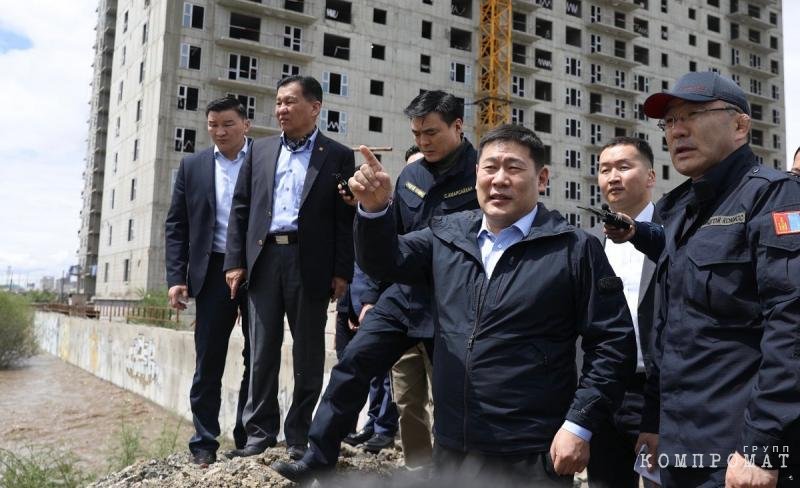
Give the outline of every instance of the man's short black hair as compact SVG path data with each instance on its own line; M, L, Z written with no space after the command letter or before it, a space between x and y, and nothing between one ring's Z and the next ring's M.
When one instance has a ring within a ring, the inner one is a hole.
M532 131L524 126L513 124L503 124L488 131L481 139L479 143L479 153L482 152L485 146L491 143L500 141L505 142L515 142L527 148L537 170L541 170L549 162L545 161L546 155L546 151L544 145L537 135Z
M404 110L404 114L411 119L420 117L424 117L433 112L439 113L446 124L450 125L457 119L463 120L464 112L464 106L462 101L453 95L440 90L433 90L431 91L424 91L414 98Z
M205 114L208 117L209 112L220 112L228 110L233 110L237 112L242 119L247 119L247 113L246 109L238 99L227 95L226 97L218 98L208 103Z
M404 157L404 161L408 161L409 158L413 155L420 152L419 146L415 145L411 145L406 151Z
M277 84L276 89L280 89L282 87L292 83L298 83L300 84L303 96L307 101L312 102L316 101L323 102L323 92L320 83L314 78L310 76L293 75L281 79Z
M620 137L615 137L601 148L600 153L611 147L626 145L634 146L637 151L643 156L648 163L650 168L654 168L654 158L652 149L647 141L642 138L622 136Z
M794 154L793 159L793 160L797 158L798 154L800 154L800 147L798 147L798 148Z

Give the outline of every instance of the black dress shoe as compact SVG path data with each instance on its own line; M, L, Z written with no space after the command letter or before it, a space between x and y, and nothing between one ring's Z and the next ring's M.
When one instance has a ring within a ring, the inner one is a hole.
M357 432L348 434L342 441L352 446L356 446L365 442L370 439L373 435L374 431L370 428L365 428Z
M232 459L238 457L248 457L258 455L263 453L266 449L266 447L245 446L244 448L240 449L236 449L226 452L225 455L227 458Z
M282 461L276 461L270 465L271 468L285 478L296 483L302 483L311 480L320 474L321 470L313 468L303 461L288 462Z
M290 459L297 461L301 459L304 455L307 449L307 445L301 445L292 445L287 448L287 452Z
M383 449L392 446L394 443L394 437L376 433L362 445L363 449L368 452L377 454Z
M207 466L216 462L216 453L214 452L203 450L198 450L193 453L193 463L197 465L203 466L203 465Z

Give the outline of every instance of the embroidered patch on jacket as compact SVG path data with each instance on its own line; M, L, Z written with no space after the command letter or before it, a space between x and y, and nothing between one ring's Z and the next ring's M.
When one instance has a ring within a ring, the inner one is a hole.
M472 191L476 191L474 186L469 186L471 187L466 187L461 189L446 193L443 196L444 199L447 199L461 195L466 194Z
M406 188L414 193L421 198L424 198L426 194L427 193L412 183L410 182L406 182L405 185Z
M714 216L710 217L702 227L711 226L725 226L737 224L741 223L745 223L745 212L740 212L740 213L732 215L727 216L723 215Z
M800 210L795 210L797 211L772 212L772 215L775 232L778 235L795 234L800 232Z

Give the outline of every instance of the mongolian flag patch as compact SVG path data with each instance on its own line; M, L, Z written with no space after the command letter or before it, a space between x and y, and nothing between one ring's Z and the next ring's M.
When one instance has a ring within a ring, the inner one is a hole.
M800 210L794 211L772 212L772 216L774 225L775 233L778 235L783 235L800 233Z

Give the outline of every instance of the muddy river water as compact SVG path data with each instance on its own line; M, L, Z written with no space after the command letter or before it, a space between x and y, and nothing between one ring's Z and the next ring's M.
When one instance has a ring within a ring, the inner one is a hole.
M20 367L10 370L0 370L0 449L6 449L25 454L28 446L42 446L71 452L77 458L82 469L97 474L106 474L113 451L120 445L122 425L129 431L139 431L142 445L149 449L162 432L178 430L176 450L184 450L192 431L190 422L182 419L151 402L45 353L31 358Z

